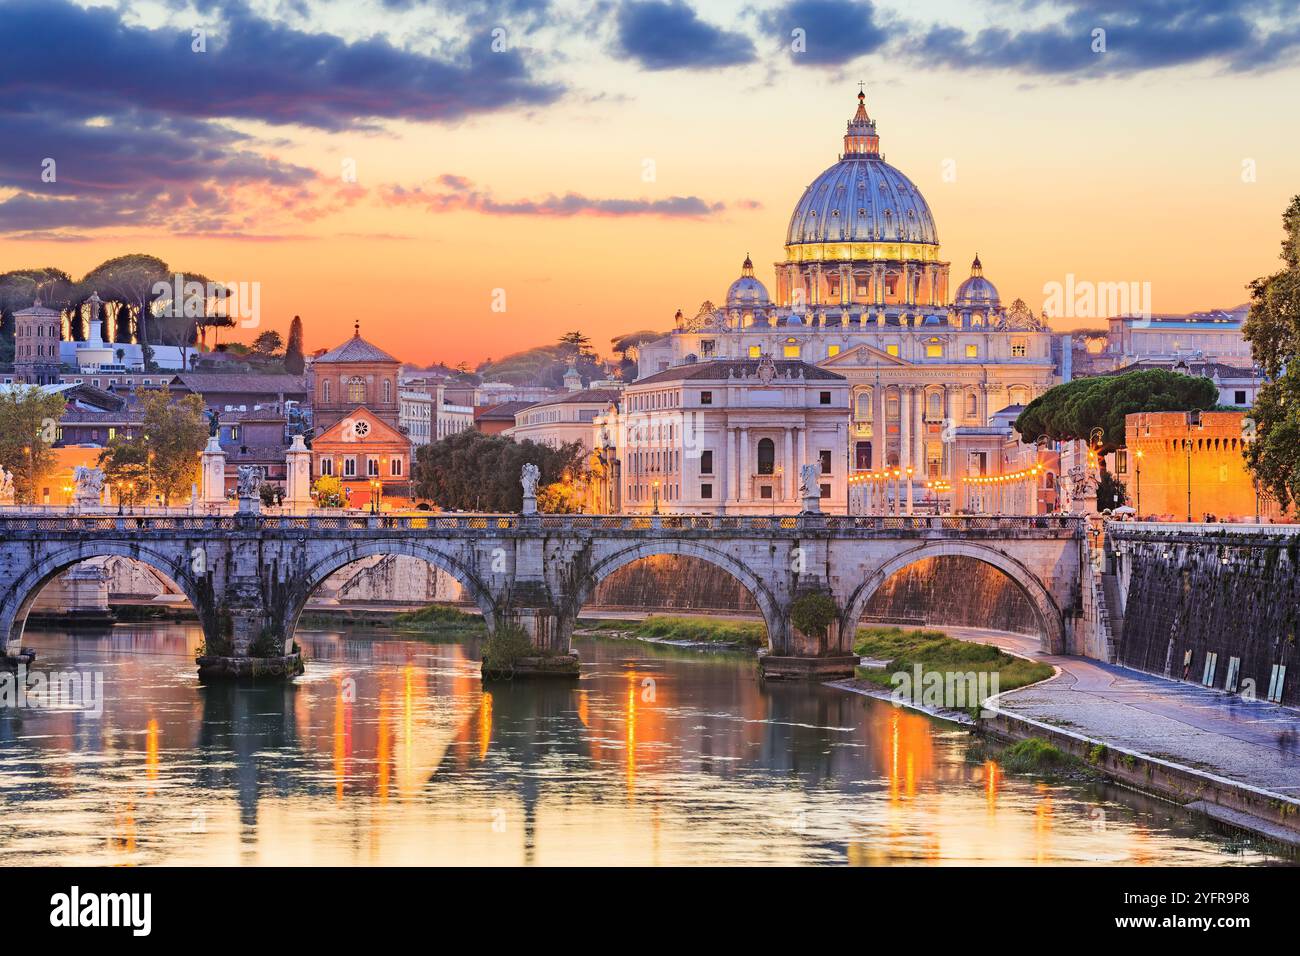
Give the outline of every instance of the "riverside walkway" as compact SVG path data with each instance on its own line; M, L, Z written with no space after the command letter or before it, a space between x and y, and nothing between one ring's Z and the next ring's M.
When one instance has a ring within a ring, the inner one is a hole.
M1060 672L1055 678L1000 695L996 707L1007 714L1040 722L1118 748L1262 791L1288 803L1300 800L1300 711L1259 700L1248 700L1187 682L1176 681L1091 659L1044 654L1036 637L968 628L944 628L960 639L992 644L1010 652L1056 666ZM1219 807L1198 807L1215 817L1278 836L1275 831L1252 826L1231 810ZM1286 812L1294 817L1300 807Z

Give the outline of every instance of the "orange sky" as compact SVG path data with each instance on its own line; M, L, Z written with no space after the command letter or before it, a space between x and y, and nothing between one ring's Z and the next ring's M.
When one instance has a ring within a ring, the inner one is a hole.
M550 106L497 111L454 123L382 121L368 130L330 131L229 119L264 154L314 170L319 177L302 203L268 191L238 196L267 238L177 235L166 226L88 230L76 241L9 238L0 270L52 264L79 276L102 259L138 250L225 281L261 282L262 327L285 331L293 313L304 316L308 349L336 345L359 319L365 336L406 361L472 362L552 341L568 329L582 329L601 347L615 334L643 328L667 329L677 307L692 314L705 297L719 302L747 252L770 289L790 211L806 185L836 158L861 76L886 159L914 180L931 205L956 286L976 251L1006 302L1018 296L1040 311L1049 281L1150 282L1155 312L1234 306L1246 300L1246 282L1277 267L1281 211L1300 186L1300 129L1293 122L1296 69L1234 74L1208 63L1090 81L918 67L869 56L845 72L798 68L774 61L709 71L646 71L593 51L568 65L573 89ZM592 199L658 200L691 196L725 208L696 217L644 215L505 215L474 208L435 209L390 201L393 185L449 193L436 178L460 176L497 202L539 201L572 193ZM338 171L348 158L356 162L356 187L341 183ZM506 312L490 308L497 289L505 292ZM1246 162L1254 163L1255 182L1242 181ZM1101 324L1061 321L1056 328ZM942 177L948 160L956 181Z

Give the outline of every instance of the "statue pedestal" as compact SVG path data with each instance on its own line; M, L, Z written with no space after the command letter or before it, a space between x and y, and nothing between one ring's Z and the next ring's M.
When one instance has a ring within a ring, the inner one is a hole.
M537 501L536 496L524 495L523 500L522 515L533 515L537 514Z
M262 503L260 495L255 497L240 497L238 500L238 513L242 515L259 515Z
M293 441L286 453L286 484L283 505L291 511L311 506L310 469L311 451L305 446L302 434L294 435Z
M200 500L203 505L211 507L226 504L225 488L226 457L216 436L210 436L207 445L201 455L201 472L202 486Z

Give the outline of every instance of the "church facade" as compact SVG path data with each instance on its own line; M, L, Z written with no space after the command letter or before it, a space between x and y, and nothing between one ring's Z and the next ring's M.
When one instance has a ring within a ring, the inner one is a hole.
M762 358L809 363L848 380L849 421L842 453L854 473L909 468L918 488L931 479L955 477L959 470L947 451L955 429L988 427L1001 409L1027 403L1059 381L1049 326L1018 300L1007 306L975 255L968 275L950 296L949 263L942 258L936 223L926 200L911 180L884 160L875 121L868 116L861 92L856 113L848 124L840 159L812 181L796 204L787 229L784 260L775 264L775 296L758 277L748 255L720 308L707 301L692 319L677 313L675 331L638 349L638 373L643 379L682 365L720 361L753 361Z

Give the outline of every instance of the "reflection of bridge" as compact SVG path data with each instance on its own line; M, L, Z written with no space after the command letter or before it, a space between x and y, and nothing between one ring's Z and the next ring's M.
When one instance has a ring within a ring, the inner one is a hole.
M553 516L549 515L309 516L66 516L0 515L0 627L12 654L19 647L27 614L42 586L64 569L91 558L115 554L143 562L170 578L193 604L201 619L209 652L238 657L280 654L310 594L337 569L368 556L397 554L422 559L452 575L482 611L490 629L510 621L524 627L541 650L567 654L574 622L600 582L618 569L641 558L669 553L710 562L735 576L750 591L766 623L771 655L818 670L816 661L844 660L856 625L874 591L894 573L919 560L955 554L984 561L1006 574L1034 608L1047 651L1064 652L1081 605L1080 583L1086 545L1082 517L899 516ZM790 622L792 602L806 592L828 593L841 611L838 623L820 638L800 633Z

